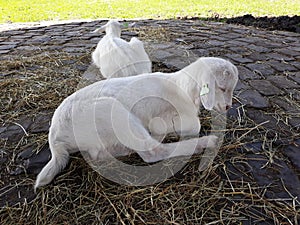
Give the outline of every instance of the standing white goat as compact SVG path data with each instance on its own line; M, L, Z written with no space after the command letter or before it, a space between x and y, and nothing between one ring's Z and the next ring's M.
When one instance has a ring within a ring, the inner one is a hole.
M200 125L198 114L201 103L208 110L216 109L221 112L225 112L232 106L232 95L238 79L238 72L236 67L228 61L218 58L207 57L199 59L190 65L177 72L168 74L164 73L157 73L121 78L114 78L97 82L78 91L65 99L55 112L52 121L49 134L49 142L52 158L39 174L36 181L35 188L48 184L67 164L70 153L80 151L89 155L92 160L105 160L109 155L116 156L126 155L133 151L137 152L145 162L154 162L176 156L187 155L200 152L207 147L215 147L218 138L212 135L199 138ZM162 144L152 136L175 132L181 135L192 135L198 137L174 143ZM190 146L195 145L195 150Z
M128 42L120 38L121 34L121 24L116 20L111 20L100 28L95 30L94 32L101 32L105 31L106 35L100 40L95 50L92 54L92 59L95 64L100 70L102 74L105 78L122 77L131 76L146 73L151 73L151 62L147 54L141 41L134 37Z

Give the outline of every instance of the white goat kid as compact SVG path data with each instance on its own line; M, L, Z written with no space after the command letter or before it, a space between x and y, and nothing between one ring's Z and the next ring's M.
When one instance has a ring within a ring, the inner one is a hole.
M154 162L176 156L190 155L201 152L204 148L216 146L217 137L212 135L199 138L200 125L198 114L201 102L204 107L209 110L215 109L221 112L225 112L232 106L232 95L238 79L238 72L236 67L228 61L218 58L201 58L178 72L168 74L164 73L157 73L121 78L115 78L97 82L76 92L64 100L54 113L49 134L49 142L52 158L39 174L36 181L35 188L48 184L67 164L71 152L79 151L90 156L91 160L105 160L109 154L116 156L127 155L135 150L145 162ZM197 137L175 143L162 144L153 137L160 134L175 132L181 135L193 135Z
M146 73L151 73L151 62L147 54L141 41L134 37L128 42L120 38L121 34L121 29L122 25L116 20L110 20L107 24L96 30L93 32L101 32L105 31L106 35L100 40L95 50L92 54L92 59L94 63L100 70L102 74L105 78L122 77L131 76Z

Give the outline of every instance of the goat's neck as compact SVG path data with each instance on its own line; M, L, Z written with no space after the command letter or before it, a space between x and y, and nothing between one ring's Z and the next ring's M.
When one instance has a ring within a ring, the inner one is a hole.
M200 68L193 63L192 64L179 71L174 74L174 80L176 83L193 101L199 96L200 90L201 84L202 86L201 80L197 79L199 77L199 73L201 73Z
M120 38L120 35L116 33L112 32L108 33L106 33L106 36L113 38L117 37Z
M113 28L109 28L111 29L106 29L106 35L112 37L120 37L121 35L121 30L119 29Z

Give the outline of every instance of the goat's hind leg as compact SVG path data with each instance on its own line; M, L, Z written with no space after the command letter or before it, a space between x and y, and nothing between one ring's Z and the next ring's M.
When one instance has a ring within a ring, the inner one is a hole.
M130 112L118 101L114 101L114 107L112 111L112 125L114 134L120 143L129 148L137 152L142 158L146 162L154 162L173 157L180 156L188 156L193 154L202 152L204 148L211 147L216 147L217 137L212 135L199 138L195 138L187 140L174 143L163 144L154 139L149 133L147 129L143 125L139 118L138 118Z

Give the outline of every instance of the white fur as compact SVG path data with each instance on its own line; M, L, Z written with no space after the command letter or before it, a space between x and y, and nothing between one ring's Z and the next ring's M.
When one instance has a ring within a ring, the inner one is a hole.
M105 78L122 77L131 76L146 73L151 73L151 62L145 50L142 42L135 37L131 38L130 42L121 39L121 25L118 21L114 20L110 20L107 24L96 30L93 32L102 32L105 30L106 34L99 42L95 50L92 54L92 59L94 63L100 70L102 74Z
M238 79L238 72L236 67L228 61L218 58L200 58L194 63L175 73L157 73L121 78L114 78L97 82L76 92L64 100L54 113L49 135L49 141L52 158L37 177L35 188L50 183L57 173L63 169L67 163L69 154L79 150L89 155L92 160L104 160L108 157L108 153L114 156L126 155L134 150L147 162L154 162L176 156L193 154L194 150L190 146L195 145L195 152L201 152L203 148L216 146L216 136L205 136L199 138L200 124L198 116L200 101L206 109L210 110L214 108L219 111L224 112L231 106L233 91ZM161 144L156 138L171 132L176 132L182 136L188 135L196 136L194 138L176 143ZM204 95L203 86L209 89Z

